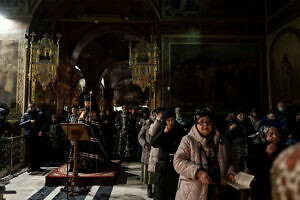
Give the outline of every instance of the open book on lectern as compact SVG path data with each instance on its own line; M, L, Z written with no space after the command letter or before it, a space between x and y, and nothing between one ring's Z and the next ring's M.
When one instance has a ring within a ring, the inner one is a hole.
M78 141L88 141L90 136L92 136L94 135L92 127L87 124L81 123L61 123L61 126L63 130L66 135L68 140L73 140L75 135L75 139L76 137Z
M225 182L229 185L233 187L238 190L244 190L251 189L251 188L250 184L254 181L255 177L255 176L252 175L244 172L239 172L239 173L235 175L235 182L227 181Z

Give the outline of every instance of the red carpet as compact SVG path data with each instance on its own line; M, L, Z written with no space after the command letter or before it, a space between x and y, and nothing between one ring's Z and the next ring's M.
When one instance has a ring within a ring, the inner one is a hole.
M118 160L112 160L106 169L98 173L91 173L87 174L83 173L79 173L79 176L82 181L85 185L113 185L115 181L118 172L120 168L120 161ZM67 177L67 165L66 163L54 170L46 176L46 181L45 185L48 186L52 186L65 185ZM69 172L68 175L69 178L72 177L72 172Z

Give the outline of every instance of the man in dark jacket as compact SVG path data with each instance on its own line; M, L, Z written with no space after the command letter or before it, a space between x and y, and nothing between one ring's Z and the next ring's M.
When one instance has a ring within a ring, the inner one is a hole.
M24 130L24 136L29 155L29 163L30 167L28 171L30 172L34 171L38 171L40 170L39 155L40 150L39 148L39 144L45 128L45 123L43 114L40 110L35 107L35 103L30 102L28 105L28 109L23 115L21 118L20 125Z
M6 103L0 100L0 136L3 136L4 135L5 125L5 121L6 117L9 113L9 109Z
M163 122L157 133L153 136L150 143L154 147L159 149L158 160L155 169L155 191L154 200L174 200L175 198L179 176L174 169L173 165L173 161L174 155L180 143L182 138L186 134L183 128L176 120L176 116L174 110L166 109L164 112Z

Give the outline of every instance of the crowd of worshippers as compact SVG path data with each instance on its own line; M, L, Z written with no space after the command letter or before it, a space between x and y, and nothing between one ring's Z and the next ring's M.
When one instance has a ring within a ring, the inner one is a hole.
M39 170L41 158L45 156L40 149L47 139L52 149L52 161L65 162L70 156L71 143L67 141L59 122L84 123L92 127L93 131L90 135L90 141L80 142L79 149L80 155L79 170L86 173L97 172L101 171L111 159L119 159L123 161L140 161L142 165L141 182L147 185L147 193L149 197L157 200L180 199L236 199L239 195L236 190L226 185L225 180L234 181L236 174L240 171L246 172L255 176L250 195L252 199L271 199L271 190L270 171L273 161L282 150L300 140L300 113L293 115L288 112L283 102L279 102L274 110L268 111L265 117L261 117L255 108L248 111L241 107L236 109L233 113L229 113L226 120L219 119L210 107L195 109L192 117L185 117L180 106L174 109L166 108L156 108L150 112L146 109L142 110L128 109L125 105L119 113L107 110L103 113L99 113L91 107L89 100L84 102L84 108L72 107L71 112L67 114L66 118L59 120L55 114L51 116L51 122L48 127L42 112L36 108L34 103L29 103L28 109L21 118L20 125L25 129L24 133L29 154L28 159L29 171Z
M141 181L148 185L148 196L158 200L163 199L233 199L240 198L240 194L225 184L224 180L235 181L235 174L240 171L255 175L255 180L251 185L251 191L243 194L252 199L271 199L271 190L270 171L273 161L283 149L299 141L300 137L300 113L289 114L283 102L278 102L276 108L267 112L265 117L260 117L256 108L252 108L250 112L241 107L236 109L233 113L229 113L226 119L226 125L222 126L220 122L216 118L212 109L208 108L196 109L193 117L190 121L182 115L181 108L178 107L173 110L160 108L152 111L148 120L145 121L139 133L138 138L139 142L143 149L141 160L142 164L142 170ZM274 193L272 194L277 195L278 191Z

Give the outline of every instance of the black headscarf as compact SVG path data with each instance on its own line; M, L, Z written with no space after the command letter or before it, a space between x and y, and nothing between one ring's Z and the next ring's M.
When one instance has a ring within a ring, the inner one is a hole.
M239 107L235 110L234 115L235 113L235 118L238 114L242 113L246 114L246 112L245 108L241 107Z
M174 117L176 120L176 115L174 109L168 108L164 110L163 116L163 120L164 122L169 118Z

